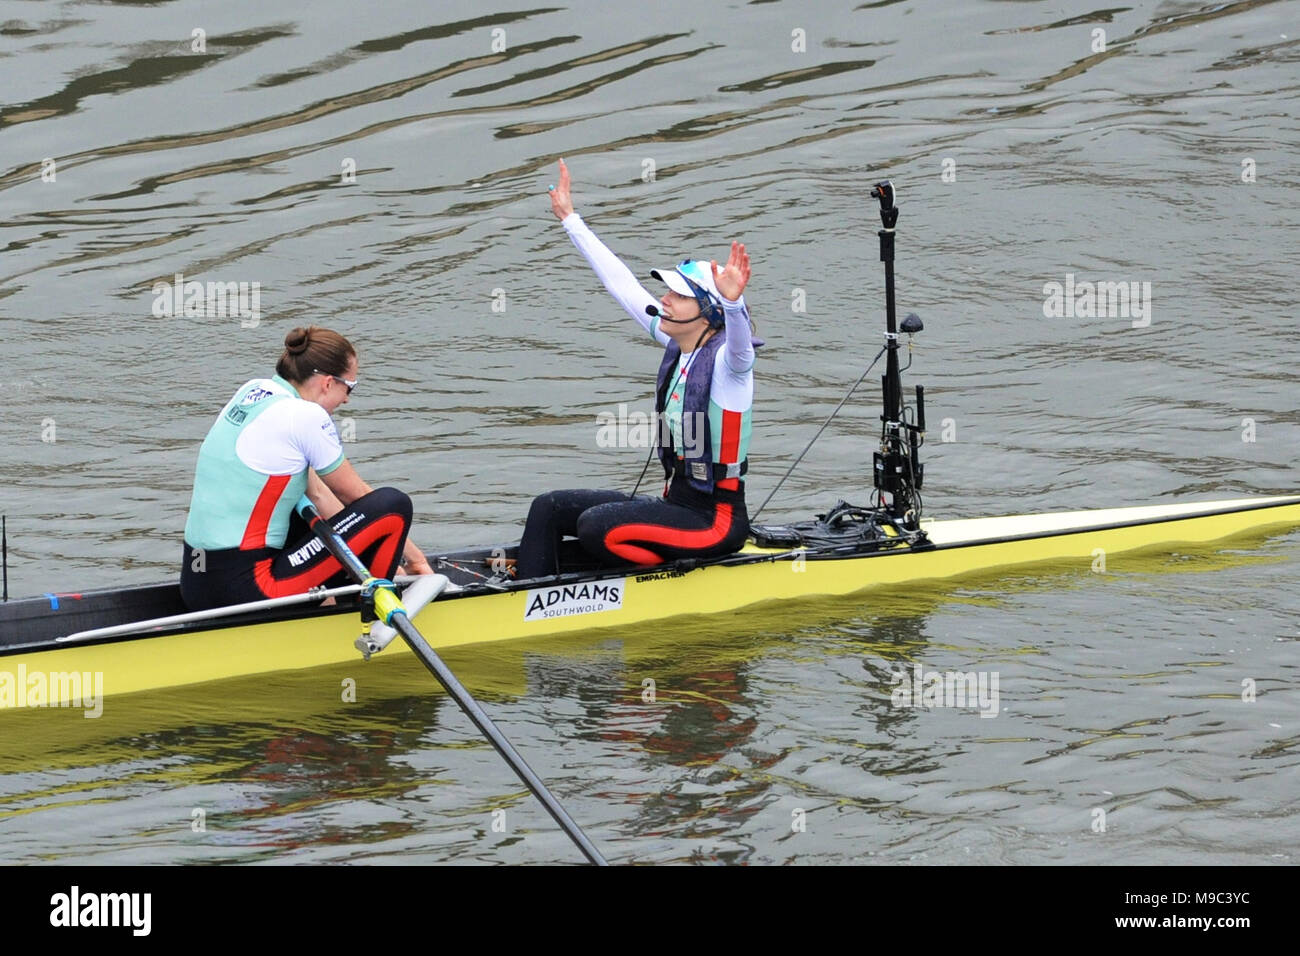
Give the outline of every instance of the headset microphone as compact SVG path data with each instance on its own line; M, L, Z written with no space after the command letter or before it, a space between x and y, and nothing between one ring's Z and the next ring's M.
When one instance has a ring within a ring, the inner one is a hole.
M680 324L689 324L695 322L698 317L687 319L677 319L668 317L657 307L653 305L647 305L645 311L649 316L659 318L661 322L666 322Z

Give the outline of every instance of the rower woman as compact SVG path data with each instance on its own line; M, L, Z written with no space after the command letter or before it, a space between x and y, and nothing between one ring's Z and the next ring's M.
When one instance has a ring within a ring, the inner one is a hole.
M395 488L370 489L345 457L330 415L346 402L357 384L358 364L355 348L340 333L315 326L290 331L273 377L250 380L237 391L214 422L199 451L190 511L186 525L180 592L188 608L195 610L303 593L315 587L347 584L347 575L294 509L304 492L376 576L390 579L404 557L407 571L417 574L432 573L424 554L407 538L412 516L411 498Z
M741 294L750 276L750 261L743 244L733 242L726 268L706 260L686 260L674 268L650 272L670 290L659 300L642 287L631 271L596 236L573 209L568 168L559 161L559 185L550 187L552 210L611 295L664 350L657 383L658 451L667 482L662 498L634 497L618 491L586 490L555 491L537 497L532 504L516 560L516 577L529 578L558 574L558 546L564 535L576 535L585 551L609 564L650 565L681 558L722 556L739 550L749 530L743 487L752 409L754 348L749 315Z

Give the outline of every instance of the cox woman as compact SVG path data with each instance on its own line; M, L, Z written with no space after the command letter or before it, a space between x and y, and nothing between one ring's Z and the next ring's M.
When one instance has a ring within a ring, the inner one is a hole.
M750 320L742 294L752 272L744 245L733 242L725 269L705 260L686 260L673 269L654 270L651 275L669 288L660 300L644 289L627 266L599 240L572 207L568 168L560 161L558 187L550 187L551 208L608 291L664 350L657 381L656 409L661 421L658 452L667 482L663 498L633 497L612 490L564 490L541 495L533 501L517 556L516 577L531 578L558 573L558 545L564 535L576 535L585 551L609 563L654 564L679 558L725 555L741 548L749 531L743 484L751 426L754 350Z

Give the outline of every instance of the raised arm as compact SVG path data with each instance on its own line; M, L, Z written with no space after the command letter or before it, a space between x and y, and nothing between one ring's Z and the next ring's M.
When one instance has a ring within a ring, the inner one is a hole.
M724 315L726 326L726 341L723 347L723 354L727 369L736 375L744 375L751 370L755 359L749 315L743 297L743 291L749 280L751 272L750 259L743 244L733 241L728 262L721 270L715 260L711 265L715 286L723 298Z
M606 289L637 322L663 346L669 341L668 335L658 330L658 323L646 311L646 306L658 306L658 300L642 286L631 271L595 234L574 210L570 190L570 176L564 161L559 161L559 184L549 189L553 213L560 219L573 243L584 256Z

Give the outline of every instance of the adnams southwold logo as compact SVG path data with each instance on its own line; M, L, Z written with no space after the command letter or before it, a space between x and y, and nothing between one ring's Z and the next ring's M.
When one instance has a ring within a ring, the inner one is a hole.
M540 588L529 590L526 596L524 621L532 621L622 609L626 578L616 579Z

